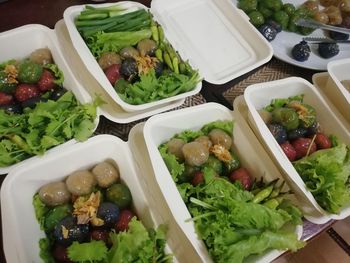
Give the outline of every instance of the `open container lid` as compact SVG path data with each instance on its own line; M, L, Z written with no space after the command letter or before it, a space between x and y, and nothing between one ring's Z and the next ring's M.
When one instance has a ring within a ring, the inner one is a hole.
M169 41L185 60L188 59L192 67L198 68L201 76L207 81L213 84L223 84L252 70L269 61L273 54L272 46L257 30L249 21L244 13L234 6L231 0L218 0L214 1L204 0L153 0L151 3L151 11L155 18L162 26Z

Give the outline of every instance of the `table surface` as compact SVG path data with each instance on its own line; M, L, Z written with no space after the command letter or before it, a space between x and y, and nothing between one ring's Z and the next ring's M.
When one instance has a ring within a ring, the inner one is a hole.
M73 0L68 1L64 0L58 0L54 1L48 0L33 0L29 1L23 0L0 0L0 9L1 13L0 18L0 33L27 24L42 24L47 26L53 28L57 21L63 18L63 12L68 6L84 4L93 4L93 1ZM276 63L275 58L273 60L257 69L231 81L222 85L214 85L204 81L201 94L207 102L218 102L232 109L232 101L225 96L225 91L231 90L234 93L236 86L242 85L252 74L260 70L271 69L278 73L281 67L275 67ZM306 221L304 225L304 230L303 237L306 239L310 239L314 237L331 226L332 222L330 222L324 225L315 225ZM293 75L305 78L310 81L315 71L299 68L287 65L288 70L292 69ZM1 247L0 252L0 262L6 262L3 251L2 240L0 238L0 243ZM139 2L149 7L151 1L141 0ZM240 95L242 90L237 89L236 95ZM0 183L2 183L4 176L0 177ZM119 2L117 1L104 1L107 2ZM119 125L113 123L109 125ZM0 226L0 235L2 230ZM281 64L282 62L276 62Z

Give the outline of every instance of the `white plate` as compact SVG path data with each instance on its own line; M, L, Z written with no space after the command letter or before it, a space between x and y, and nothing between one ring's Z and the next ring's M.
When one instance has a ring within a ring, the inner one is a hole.
M294 45L295 45L302 41L303 35L291 32L283 31L278 33L275 39L270 42L273 48L274 56L279 59L287 63L304 68L323 71L327 70L327 64L332 60L337 59L350 58L350 44L338 44L340 51L338 55L332 58L328 59L323 58L319 56L317 51L318 45L308 43L311 49L311 53L309 59L304 62L300 62L294 59L291 54L291 51ZM317 29L313 33L307 36L320 37L325 37L323 30ZM305 2L304 0L295 0L290 2L297 7ZM230 0L237 6L238 0ZM289 1L284 1L282 2L286 3Z
M213 262L204 243L196 233L193 221L187 221L191 216L177 189L176 185L173 180L159 152L158 147L160 144L166 142L176 134L188 129L193 130L198 130L204 125L212 121L221 120L231 120L235 121L233 133L235 152L238 156L242 164L254 175L258 178L262 176L268 181L281 177L280 172L273 163L246 123L241 121L235 117L235 114L222 105L214 103L207 103L202 105L161 114L152 117L146 121L144 128L144 136L154 173L156 179L162 194L167 201L169 207L172 213L180 227L190 241L201 258L201 262ZM248 257L246 262L270 262L285 252L280 250L269 250L262 254ZM295 230L300 239L302 232L302 226L298 226Z

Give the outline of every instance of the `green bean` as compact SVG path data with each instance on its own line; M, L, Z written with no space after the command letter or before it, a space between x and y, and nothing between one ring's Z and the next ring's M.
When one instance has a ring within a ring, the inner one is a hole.
M152 36L153 40L158 44L159 44L159 36L157 28L157 26L151 26Z
M159 24L158 26L157 29L158 27L159 42L160 44L163 43L164 39L164 32L161 26Z
M269 197L272 198L277 197L280 193L285 183L285 181L283 181L281 185L277 187L274 188ZM277 185L276 183L275 187Z
M156 57L160 60L159 61L163 62L163 57L162 50L158 48L155 52Z
M166 64L172 71L174 70L173 67L171 59L169 55L165 50L163 56L163 57Z
M182 62L180 62L179 65L179 70L181 74L186 74L186 68L184 63Z
M78 16L77 19L81 21L82 20L86 20L103 19L108 18L109 15L105 13L92 13L90 14L86 14Z
M179 61L178 63L178 58L176 57L174 57L172 61L173 68L175 73L178 74L179 74L179 64L178 66Z
M277 183L278 179L271 181L265 188L264 188L255 195L252 201L254 203L259 203L263 201L264 200L269 197L274 188L275 184Z
M284 199L284 197L282 196L278 197L275 198L269 199L265 202L264 201L263 205L272 209L276 209L281 203Z

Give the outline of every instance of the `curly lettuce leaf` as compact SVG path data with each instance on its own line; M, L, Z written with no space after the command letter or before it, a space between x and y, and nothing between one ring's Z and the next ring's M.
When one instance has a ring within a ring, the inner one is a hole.
M35 194L32 201L34 208L36 218L38 221L40 225L40 229L43 230L45 230L45 216L49 211L50 210L40 199L39 194Z
M105 259L106 259L108 250L106 244L102 241L92 240L88 243L82 243L74 242L67 248L67 252L69 259L75 262L92 262L90 263L97 262L95 263L100 262Z
M156 232L148 232L141 222L134 217L130 222L128 231L124 232L115 233L111 233L110 237L112 241L113 245L108 254L108 262L114 263L129 262L155 262L163 260L165 262L170 262L172 257L164 253L165 243L165 233L166 229L163 227L159 227Z
M275 109L280 108L288 104L292 101L296 101L303 102L304 94L300 94L300 95L293 96L286 98L280 98L272 99L270 104L265 107L264 109L270 112L271 112Z
M225 121L219 120L221 121L215 121L207 124L202 127L201 131L205 134L207 135L211 130L216 129L220 129L224 131L229 135L232 136L234 125L233 121Z
M233 262L238 263L243 262L244 259L250 255L258 255L264 253L268 249L275 249L296 251L301 248L305 246L305 242L299 241L296 234L294 233L276 232L266 231L259 235L253 235L234 244L216 243L215 244L214 254L217 262Z
M349 183L350 171L350 156L348 147L342 143L337 146L329 149L325 149L317 151L309 156L303 158L293 163L295 168L305 183L307 187L312 193L319 205L327 211L331 213L339 213L343 206L350 203L350 187Z
M44 67L45 68L49 69L54 75L55 78L54 83L60 86L62 86L64 81L64 75L63 73L56 64L45 64Z
M39 251L40 258L44 261L42 262L49 263L54 263L56 262L53 257L52 254L51 249L52 251L52 245L49 239L47 238L41 238L39 241L39 245L40 253Z
M160 153L171 175L174 181L177 182L178 180L178 176L179 176L184 172L185 168L184 164L179 163L176 158L175 155L168 153L167 148L168 147L164 144L159 147L159 149Z

